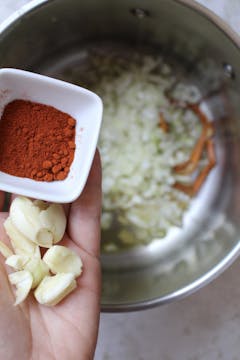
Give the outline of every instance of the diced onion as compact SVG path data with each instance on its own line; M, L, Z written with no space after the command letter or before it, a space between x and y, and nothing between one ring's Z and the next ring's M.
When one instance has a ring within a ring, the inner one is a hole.
M85 77L90 79L86 85L102 97L104 105L104 113L103 126L99 145L102 158L103 170L103 207L102 226L104 231L114 229L115 233L114 246L106 241L105 251L116 251L119 247L146 243L155 238L162 238L166 234L170 227L181 224L184 212L189 205L190 199L185 195L171 188L176 179L172 170L173 166L188 159L192 149L201 132L201 127L197 118L190 110L180 109L170 103L164 92L176 81L171 66L163 61L162 57L150 55L134 54L125 57L118 54L95 53L89 56L88 63L90 68L86 69ZM199 96L198 90L192 86L179 83L176 89L177 94L184 92L180 98L185 100L191 96L198 100ZM160 110L169 125L169 132L164 132L159 125ZM185 180L192 180L185 176Z

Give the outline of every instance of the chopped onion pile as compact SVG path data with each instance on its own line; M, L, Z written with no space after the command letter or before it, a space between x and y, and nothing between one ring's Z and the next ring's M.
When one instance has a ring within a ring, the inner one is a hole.
M89 55L88 64L85 75L88 80L86 85L102 97L104 105L104 122L99 145L101 153L103 166L103 205L102 230L108 232L114 229L114 239L111 235L111 242L103 235L103 251L114 251L124 247L147 243L154 239L164 237L171 226L181 226L184 211L189 207L190 197L172 188L175 180L192 181L189 176L180 176L172 173L172 167L188 159L192 149L201 132L201 126L195 114L190 110L178 108L170 103L164 92L176 81L173 73L173 69L158 56L138 54L134 53L129 56L99 54ZM179 84L177 91L180 97L185 93L184 100L196 100L199 95L197 89L190 85ZM159 125L159 117L161 111L169 126L169 132L164 132Z

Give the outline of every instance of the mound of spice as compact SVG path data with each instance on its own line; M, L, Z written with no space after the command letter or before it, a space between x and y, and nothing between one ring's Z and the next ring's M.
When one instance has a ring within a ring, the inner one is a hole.
M64 180L68 175L74 157L75 149L75 129L76 121L67 114L60 111L50 106L23 100L14 100L5 107L0 123L0 171L19 177L24 177L40 181L45 181Z

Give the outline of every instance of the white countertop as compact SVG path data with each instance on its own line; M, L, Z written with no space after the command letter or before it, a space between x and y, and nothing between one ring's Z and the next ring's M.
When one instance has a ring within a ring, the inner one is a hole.
M227 271L211 284L189 297L176 303L141 312L124 314L102 314L101 317L99 337L95 360L240 360L240 263L238 259ZM202 4L214 11L232 26L234 30L240 33L240 0L197 0ZM21 6L29 2L29 0L1 0L0 9L0 22Z

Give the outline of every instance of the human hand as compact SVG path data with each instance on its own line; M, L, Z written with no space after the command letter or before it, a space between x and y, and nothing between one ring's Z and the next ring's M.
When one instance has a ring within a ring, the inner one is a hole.
M73 249L78 253L83 262L83 273L78 280L78 287L65 299L55 307L46 307L38 304L31 294L23 304L17 307L13 306L15 299L12 288L9 284L7 276L7 268L4 263L4 259L0 254L0 359L9 360L42 360L58 359L65 360L88 360L93 359L97 339L100 309L100 264L99 260L100 236L101 190L101 167L99 154L96 153L93 164L86 186L80 198L67 208L68 220L67 231L61 244ZM8 244L9 242L3 226L3 222L9 214L1 212L0 217L0 239ZM3 193L0 197L0 205L3 205Z

